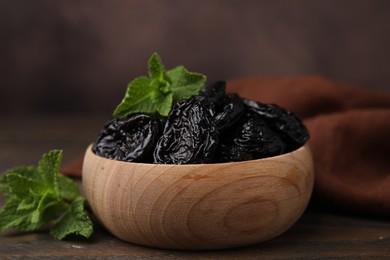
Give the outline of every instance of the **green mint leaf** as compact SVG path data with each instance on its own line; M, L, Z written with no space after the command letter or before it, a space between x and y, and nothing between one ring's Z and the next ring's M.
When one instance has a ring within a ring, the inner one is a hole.
M0 231L10 228L15 228L22 231L33 231L45 224L54 221L65 212L77 212L78 217L81 213L78 211L83 210L84 202L77 202L85 199L81 197L77 185L69 178L60 174L59 169L62 157L62 151L58 150L53 150L43 155L37 166L17 167L6 171L0 180L0 189L5 195L6 199L6 203L0 211ZM72 226L68 223L72 228L66 231L68 234L73 233L81 233L85 234L84 227L81 231L74 227L82 226L81 221L85 221L85 225L90 225L91 221L86 219L87 215L82 218L78 218L76 223ZM77 211L71 209L76 207Z
M11 204L6 203L5 209L9 209L0 211L0 217L4 214L15 214L12 226L7 225L6 227L13 227L23 231L27 231L34 230L42 226L44 223L44 215L48 215L47 209L56 206L60 206L58 199L52 191L53 189L41 182L25 176L11 172L7 176L7 182L13 195L8 200ZM45 217L46 218L52 218L54 213L52 213ZM12 206L17 205L15 208Z
M39 197L53 189L54 188L50 186L38 179L24 176L24 175L11 172L7 176L7 178L8 184L11 190L13 195L21 199L30 196L38 198Z
M7 179L7 175L8 176L12 174L24 174L25 177L33 176L35 175L36 167L32 166L27 166L23 167L16 167L8 170L3 173L0 178L0 191L3 192L4 196L7 198L12 195L12 189L9 184Z
M152 79L165 80L165 69L160 57L157 53L153 53L153 54L149 60L148 63L149 74L149 78Z
M17 210L22 210L26 209L27 210L36 208L37 204L33 197L27 197L23 199L19 202L19 204Z
M32 202L30 207L20 207L21 201L14 198L13 199L9 199L3 207L0 212L0 231L2 231L11 228L15 228L21 231L32 231L37 229L41 227L45 222L47 214L43 215L42 213L44 209L42 206L45 205L44 201L48 199L42 197L42 202L40 203L36 201Z
M171 90L174 95L173 99L174 105L182 100L187 99L199 93L200 90L206 82L206 76L198 73L188 72L183 66L179 66L167 72L168 77L171 79L172 83Z
M51 234L56 238L60 240L70 234L74 234L83 236L87 238L92 234L93 230L93 225L89 217L84 211L84 205L86 201L83 197L79 197L74 200L72 204L64 214L60 218L51 229Z
M114 116L119 117L124 117L129 114L141 112L147 112L151 113L155 112L156 108L153 99L154 95L155 95L153 86L151 80L145 77L138 77L128 84L127 90L124 98L122 101L117 107L114 112Z
M173 99L173 94L171 93L167 95L162 97L160 102L160 106L158 106L157 111L160 115L167 116L169 113L172 107Z
M136 113L158 113L163 116L167 116L174 105L181 100L186 99L198 94L200 89L202 88L206 81L206 76L198 73L188 72L182 65L171 70L166 71L160 57L156 52L151 57L148 62L149 77L142 76L135 79L128 84L125 96L120 104L118 105L113 114L115 117L122 118L128 115Z
M61 198L68 201L72 201L76 199L76 198L80 196L80 192L78 187L73 181L73 180L61 174L59 174L57 178L59 188L59 192L60 198Z
M62 159L62 151L60 150L53 150L43 155L43 156L39 162L38 163L38 175L42 180L43 183L50 185L56 185L56 178L58 174ZM57 189L57 186L53 188Z
M6 204L3 207L0 212L0 231L6 230L10 228L16 228L22 231L28 231L35 228L31 221L31 215L35 208L25 209L18 209L20 201L12 198L7 200Z
M33 213L33 217L32 219L33 223L35 221L41 224L38 226L40 226L53 219L58 212L65 210L68 206L67 204L60 200L57 197L50 193L46 193L41 197L35 210Z

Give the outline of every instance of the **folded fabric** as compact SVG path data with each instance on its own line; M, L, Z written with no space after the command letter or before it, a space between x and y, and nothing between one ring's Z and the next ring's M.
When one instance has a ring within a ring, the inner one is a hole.
M390 93L379 93L318 77L298 76L288 78L262 77L242 79L229 82L229 92L238 92L241 96L267 103L275 103L297 114L303 119L311 135L309 145L313 154L315 170L314 202L316 207L321 207L353 212L361 212L384 216L390 216Z
M379 93L314 76L298 76L285 78L275 77L254 77L229 81L227 92L237 92L240 96L266 103L273 103L285 108L299 115L304 121L311 135L309 145L313 154L315 170L314 202L315 206L346 211L368 213L381 216L390 216L390 93ZM81 176L82 157L61 168L63 173L72 176Z

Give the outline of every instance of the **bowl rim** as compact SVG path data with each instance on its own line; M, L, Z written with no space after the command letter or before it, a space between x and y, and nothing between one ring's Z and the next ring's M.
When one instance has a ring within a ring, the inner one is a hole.
M148 163L136 162L132 162L117 160L98 155L92 151L94 143L89 144L89 145L87 149L87 153L89 153L99 158L115 162L123 163L128 164L136 164L140 166L142 165L149 166L155 166L170 167L174 166L181 167L198 167L208 165L212 166L213 165L227 166L231 164L240 165L238 164L253 163L264 161L267 161L277 159L281 159L284 157L290 156L304 152L305 150L309 152L310 154L310 149L308 144L306 143L303 145L287 153L285 153L278 155L267 157L251 160L233 162L213 163L188 164L162 164Z

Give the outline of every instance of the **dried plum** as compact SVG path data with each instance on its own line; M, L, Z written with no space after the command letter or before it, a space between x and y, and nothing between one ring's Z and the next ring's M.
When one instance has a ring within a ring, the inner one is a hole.
M201 90L199 94L200 95L206 97L211 102L215 104L219 104L218 103L225 94L226 86L226 82L224 81L215 81L217 82L210 83L205 85Z
M245 111L245 106L241 98L238 94L232 93L234 94L229 94L225 95L220 99L219 104L215 109L216 113L214 118L216 126L218 130L222 130L227 128L235 123Z
M115 118L106 124L96 142L93 148L95 154L116 160L135 162L147 162L152 160L152 154L156 143L162 131L161 120L164 120L159 117L145 114L135 114L122 119Z
M234 93L230 94L225 94L226 86L226 81L217 81L213 83L205 85L201 90L200 95L206 97L209 101L213 103L215 108L215 116L214 118L216 126L218 130L222 130L228 127L236 122L245 110L245 106L242 99L239 95Z
M225 94L226 84L223 80L205 85L198 95L180 102L175 105L167 117L143 114L135 114L122 119L115 118L104 127L92 150L98 155L117 160L149 163L168 164L188 164L245 161L273 156L289 152L304 145L309 138L309 133L299 117L290 111L273 104L265 104L251 100L243 99L237 94Z
M265 104L250 100L243 100L248 109L253 111L262 117L272 129L280 134L284 141L289 147L289 151L293 150L301 146L306 143L310 136L308 131L302 121L298 116L291 112L274 104Z
M167 164L186 164L205 163L212 162L216 148L218 144L218 132L214 124L213 117L213 109L212 105L206 98L199 96L182 101L175 105L168 117L167 121L165 125L163 134L160 138L156 146L154 153L154 163Z
M220 139L221 140L219 148L217 152L218 155L217 162L243 161L263 158L281 154L285 151L286 146L279 135L271 130L263 119L257 114L249 110L238 122L228 129L222 132Z

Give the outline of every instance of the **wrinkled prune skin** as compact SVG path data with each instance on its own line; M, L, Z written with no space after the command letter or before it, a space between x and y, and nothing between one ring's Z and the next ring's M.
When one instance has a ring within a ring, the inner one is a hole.
M252 111L248 111L239 121L230 128L225 131L221 132L220 140L221 140L219 148L217 152L217 161L221 162L244 161L268 157L278 155L284 153L286 146L279 135L271 130L263 119L257 114Z
M253 160L278 155L292 151L304 145L309 138L309 133L299 117L293 113L273 104L265 104L251 100L243 99L237 94L225 94L226 82L218 81L211 84L205 85L197 96L181 101L174 106L168 117L143 114L135 114L122 119L113 119L104 127L93 149L96 154L110 159L134 162L165 164L184 164L217 163Z
M218 105L219 99L220 101L224 95L225 97L226 83L225 81L215 81L217 82L210 83L205 85L200 91L199 95L202 96L206 97L209 101L216 105Z
M258 102L244 99L245 104L249 110L253 111L262 117L267 122L271 129L279 133L282 138L289 148L287 152L294 150L305 144L310 137L309 133L302 121L298 116L291 112L274 104L265 104Z
M214 118L216 126L219 131L226 129L232 125L244 114L245 110L245 105L242 100L240 96L234 93L233 94L229 94L222 96L215 108L216 112Z
M154 163L165 164L190 164L207 163L213 161L218 142L218 132L214 124L213 117L213 105L204 97L200 96L196 96L182 101L175 105L169 115L165 125L163 134L160 138L156 146L154 153Z
M105 125L93 148L95 154L111 159L132 162L151 162L154 148L162 131L162 120L160 117L144 114L135 114L122 119L115 118Z
M234 93L230 94L225 94L226 86L226 81L217 81L213 83L205 85L201 90L200 95L205 97L212 103L214 104L215 114L214 118L216 126L219 131L229 127L235 123L245 111L245 105L243 101L239 95Z

